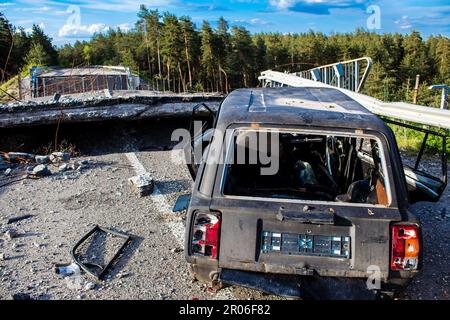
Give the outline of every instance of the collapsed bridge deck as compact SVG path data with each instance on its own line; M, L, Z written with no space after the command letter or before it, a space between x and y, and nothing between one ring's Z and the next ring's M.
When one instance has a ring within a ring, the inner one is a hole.
M81 94L69 95L50 100L40 99L24 102L17 102L4 105L0 105L0 128L5 128L21 126L53 124L61 121L66 123L71 122L87 122L111 120L132 120L178 116L181 117L190 115L194 106L200 103L205 103L215 110L223 98L222 94L198 94L194 93L184 94L178 94L147 91L102 91L94 94Z

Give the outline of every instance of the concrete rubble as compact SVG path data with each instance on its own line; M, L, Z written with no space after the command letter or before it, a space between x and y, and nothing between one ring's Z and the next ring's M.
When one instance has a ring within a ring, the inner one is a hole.
M141 175L135 176L129 179L134 191L141 197L147 196L153 193L154 186L154 182L152 177L151 177L149 173L146 173Z
M46 165L37 165L31 172L32 175L38 177L43 177L51 175L51 172Z
M49 158L52 163L61 162L68 162L70 159L70 154L66 152L53 152L49 157Z
M36 163L41 164L48 164L50 161L50 157L48 156L44 156L36 155L35 158Z
M0 128L34 125L56 124L62 121L66 123L71 122L118 120L131 120L168 117L184 117L192 115L192 108L199 103L205 103L214 110L217 110L224 96L220 94L200 94L190 93L180 94L149 91L102 91L61 96L58 100L46 98L38 98L30 101L16 102L0 105Z

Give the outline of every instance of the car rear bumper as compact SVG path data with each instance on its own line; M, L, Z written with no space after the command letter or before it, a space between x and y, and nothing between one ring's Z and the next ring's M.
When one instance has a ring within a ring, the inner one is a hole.
M220 280L225 284L236 285L258 290L271 294L292 298L324 300L353 300L357 299L362 300L375 300L378 296L378 292L367 288L366 280L355 278L343 278L310 276L295 276L261 273L229 269L222 269L220 276Z

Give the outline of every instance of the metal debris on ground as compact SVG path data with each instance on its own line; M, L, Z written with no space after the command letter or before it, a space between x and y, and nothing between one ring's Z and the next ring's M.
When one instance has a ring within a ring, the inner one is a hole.
M129 180L135 192L141 197L147 196L153 193L154 187L154 183L153 179L148 172L144 174L140 175L130 178Z
M121 254L123 250L128 244L131 239L129 235L109 229L101 227L97 225L77 242L71 251L72 258L78 266L88 274L98 280L102 280L102 279L106 273L116 260ZM101 232L124 239L123 243L113 256L109 262L105 266L101 266L97 264L93 263L86 262L82 262L79 255L78 256L77 251L86 240L97 232ZM97 270L95 272L94 268Z

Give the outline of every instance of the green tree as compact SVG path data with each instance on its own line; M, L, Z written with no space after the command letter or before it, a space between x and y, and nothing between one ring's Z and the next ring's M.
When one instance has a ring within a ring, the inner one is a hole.
M130 49L126 49L122 51L121 52L121 65L122 65L131 69L132 70L137 70L138 68L136 61Z
M140 51L145 53L149 74L152 78L157 71L158 74L157 79L161 78L162 73L161 44L162 25L160 22L161 16L158 10L149 10L145 5L141 5L138 14L138 22L136 23L137 29L142 35L143 40L141 45L146 49Z
M229 25L227 21L222 17L220 17L217 28L216 32L215 43L215 50L214 54L215 54L218 65L218 76L219 86L221 89L220 91L228 92L229 88L228 79L228 75L226 71L225 65L227 61L228 56L230 52L230 42ZM222 74L225 79L225 91L224 88L224 84L222 78Z
M202 26L201 33L201 63L205 80L206 87L205 85L206 90L211 89L211 91L214 91L214 85L216 82L216 58L214 52L214 36L213 31L210 25L207 21L204 21Z
M256 50L251 37L249 31L242 27L233 26L231 33L231 52L229 61L232 71L235 76L237 75L241 76L242 81L241 84L245 87L247 87L254 82L255 62L255 54Z
M5 69L7 69L7 63L9 63L9 60L13 42L12 41L11 31L12 27L9 22L4 15L0 11L0 83L6 78Z
M409 35L405 36L403 44L404 50L404 56L401 65L400 70L405 76L409 78L414 79L417 74L420 74L423 79L427 79L430 75L430 61L427 55L427 49L425 44L419 32L414 31Z
M46 35L42 28L35 24L32 26L31 39L31 43L34 45L40 45L44 51L47 56L48 56L46 60L48 61L49 65L56 65L58 62L58 55L56 50L52 43L52 38Z
M194 24L190 18L186 16L180 17L180 27L182 31L183 40L184 46L184 51L185 55L184 59L186 63L189 81L189 88L193 88L193 71L192 69L195 62L195 58L198 51L197 48L198 43L197 36Z
M33 43L35 44L32 44L31 48L27 55L25 60L27 65L30 67L33 66L50 66L52 63L51 59L45 50L45 49L42 45L38 43Z
M83 55L84 59L89 66L91 64L92 56L92 50L90 45L86 44L83 48Z
M161 54L166 65L167 79L170 91L171 85L171 79L173 79L173 85L172 87L175 91L176 83L176 75L171 74L176 72L173 71L178 69L179 91L180 89L180 84L182 81L184 90L185 90L185 84L181 68L182 57L184 42L179 22L176 16L167 12L163 16L163 21L161 43Z

